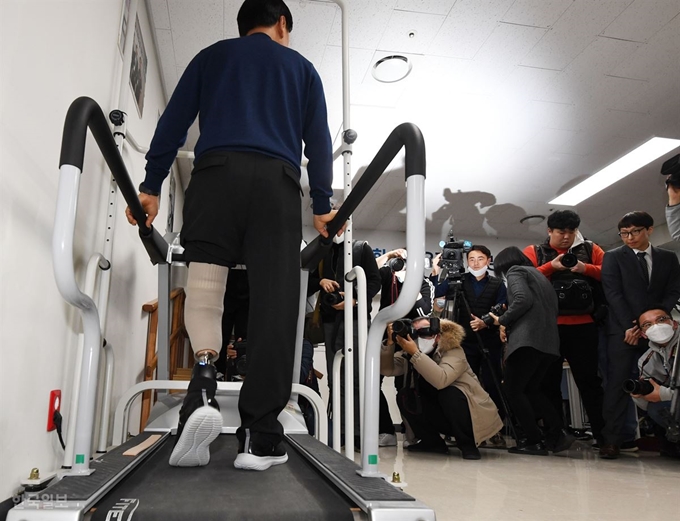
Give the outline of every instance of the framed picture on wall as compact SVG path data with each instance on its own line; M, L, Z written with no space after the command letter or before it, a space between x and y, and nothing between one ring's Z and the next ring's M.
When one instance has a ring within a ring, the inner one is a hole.
M131 0L123 0L123 10L121 20L120 32L119 36L119 40L118 44L121 55L124 55L124 49L128 28L129 22L130 8Z
M135 30L133 44L130 74L130 83L140 119L143 115L143 111L148 60L144 45L141 29L138 17L136 15Z

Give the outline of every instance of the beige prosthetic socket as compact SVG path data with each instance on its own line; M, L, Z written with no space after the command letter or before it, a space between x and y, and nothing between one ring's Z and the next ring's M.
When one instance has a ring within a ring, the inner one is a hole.
M216 353L215 360L222 347L222 318L224 307L223 303L229 269L220 265L191 262L189 268L186 289L185 314L185 324L194 354L209 350Z

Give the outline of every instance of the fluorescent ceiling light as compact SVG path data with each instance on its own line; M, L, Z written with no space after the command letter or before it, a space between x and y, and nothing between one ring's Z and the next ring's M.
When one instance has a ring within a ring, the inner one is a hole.
M576 205L614 183L631 174L652 161L680 146L680 140L666 138L654 137L645 143L629 153L556 198L550 201L549 204L572 206Z

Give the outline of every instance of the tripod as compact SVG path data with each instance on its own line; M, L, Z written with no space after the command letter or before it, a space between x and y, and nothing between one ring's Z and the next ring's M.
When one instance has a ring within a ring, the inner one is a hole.
M472 315L472 311L470 307L462 287L463 280L461 274L455 274L447 278L448 282L448 288L445 305L441 315L442 318L448 319L460 324L459 315L460 309L459 302L462 302L468 318ZM490 372L491 378L500 398L501 404L508 420L508 427L514 439L517 440L518 438L513 415L505 392L500 384L499 375L497 374L489 355L489 350L485 345L478 331L473 331L475 336L477 347L487 368Z

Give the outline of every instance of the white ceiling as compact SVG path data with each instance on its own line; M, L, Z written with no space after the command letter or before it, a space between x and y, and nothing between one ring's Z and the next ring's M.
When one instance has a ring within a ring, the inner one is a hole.
M427 149L427 232L446 233L453 217L457 238L488 236L534 240L545 236L545 224L529 227L518 222L528 214L547 214L557 208L548 201L654 136L680 138L680 0L348 0L350 33L351 127L359 133L352 159L353 173L368 164L394 127L408 120L422 129ZM147 0L166 92L171 93L188 62L198 51L218 40L237 36L236 16L242 0ZM335 3L322 0L287 0L295 21L290 46L312 61L322 77L327 97L331 135L335 140L342 126L341 73L341 13ZM663 222L664 184L659 172L662 162L680 151L676 150L577 206L584 234L606 247L617 244L616 225L622 214L632 210L647 210L659 224ZM354 216L355 227L385 230L405 230L403 172L401 155ZM413 70L404 81L384 85L374 80L369 69L378 58L394 53L404 54L412 60ZM188 148L196 142L196 129L191 129ZM186 161L181 167L185 180L191 167ZM342 174L339 160L336 164L336 183Z

